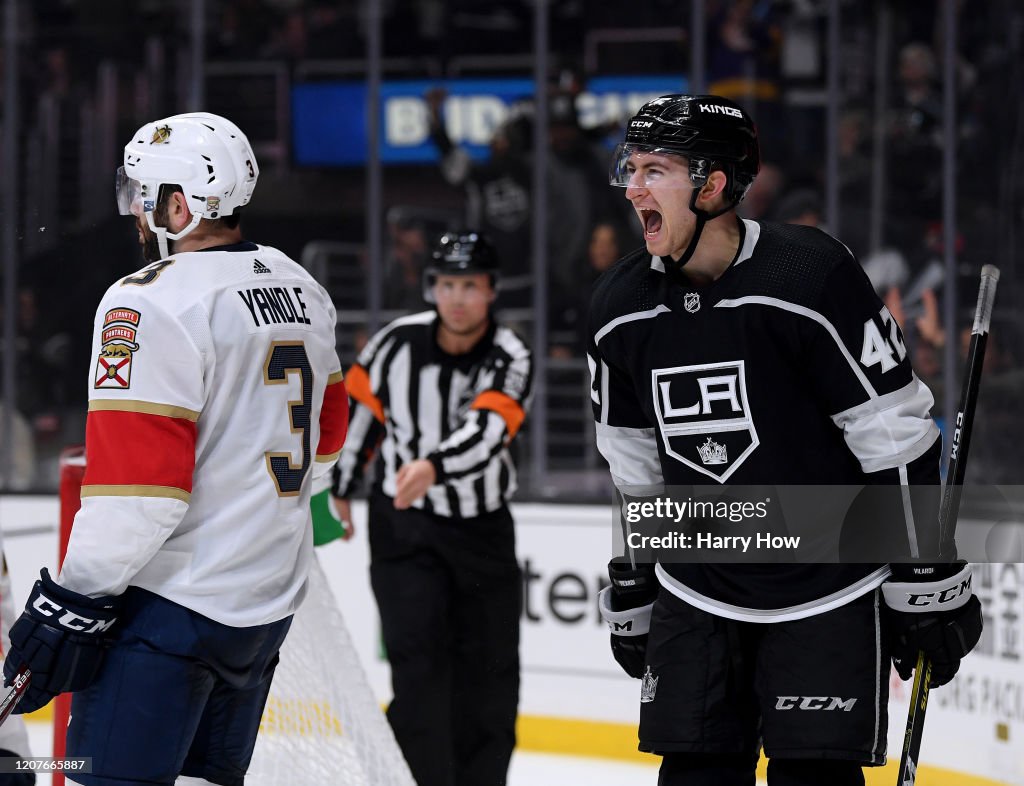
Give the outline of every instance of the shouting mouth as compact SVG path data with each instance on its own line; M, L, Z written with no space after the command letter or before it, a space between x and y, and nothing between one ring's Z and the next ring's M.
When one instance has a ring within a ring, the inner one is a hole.
M644 229L644 235L648 238L652 238L656 236L661 229L663 221L661 213L653 209L640 209L640 216Z

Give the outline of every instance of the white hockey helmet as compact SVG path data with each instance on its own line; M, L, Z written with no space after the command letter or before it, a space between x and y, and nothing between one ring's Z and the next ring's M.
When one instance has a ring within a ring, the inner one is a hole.
M124 148L124 165L118 169L116 187L118 205L121 215L144 214L150 228L157 236L162 257L168 256L167 239L177 240L191 232L203 218L214 219L228 216L249 202L257 181L259 170L252 148L243 132L230 120L210 113L192 112L173 116L145 124ZM192 222L176 234L154 224L153 216L161 185L180 185L192 216Z

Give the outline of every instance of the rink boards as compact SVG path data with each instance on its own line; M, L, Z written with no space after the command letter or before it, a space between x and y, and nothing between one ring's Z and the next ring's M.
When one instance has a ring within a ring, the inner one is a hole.
M606 627L600 622L596 599L611 549L611 514L606 506L515 505L518 556L525 572L521 651L522 669L519 745L529 750L635 760L651 758L636 752L635 726L639 709L639 683L620 673L609 652ZM985 605L986 633L980 647L965 662L953 684L932 692L921 759L928 768L927 784L1024 784L1024 564L994 563L975 566L975 590ZM358 531L353 541L322 546L320 557L376 694L385 703L389 696L389 668L379 657L379 622L369 585L365 505L353 505ZM3 528L15 595L24 599L41 566L55 567L57 544L57 497L0 496L0 524ZM889 766L899 757L909 684L892 677L889 713ZM887 782L880 772L868 782Z

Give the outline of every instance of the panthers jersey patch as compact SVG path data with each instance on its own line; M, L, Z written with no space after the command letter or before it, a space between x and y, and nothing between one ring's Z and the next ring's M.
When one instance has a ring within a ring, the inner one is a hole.
M138 339L138 326L141 320L141 312L126 308L113 308L105 314L101 335L101 344L94 377L94 388L99 389L129 389L130 381L133 353L139 349Z

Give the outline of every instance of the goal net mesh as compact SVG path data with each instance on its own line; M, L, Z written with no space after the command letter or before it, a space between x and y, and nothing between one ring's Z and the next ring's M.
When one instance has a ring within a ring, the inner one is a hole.
M313 559L306 598L295 616L281 652L246 782L250 786L329 783L339 786L416 786L387 721L372 692L319 560Z

